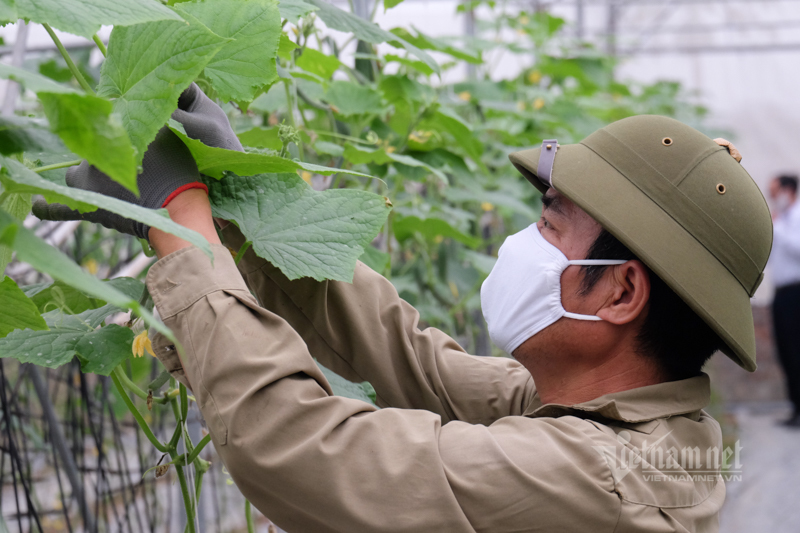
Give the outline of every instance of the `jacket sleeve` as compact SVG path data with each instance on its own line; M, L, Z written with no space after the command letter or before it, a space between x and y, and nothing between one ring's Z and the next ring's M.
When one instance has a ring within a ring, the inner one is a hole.
M359 262L352 283L329 281L319 282L309 278L290 280L266 260L257 257L251 248L239 263L239 270L261 305L285 319L304 340L312 356L325 366L351 381L369 381L375 389L380 407L425 409L440 415L445 421L456 420L487 424L505 416L522 414L534 395L535 389L529 371L509 358L478 357L467 355L454 339L435 328L419 329L419 312L399 297L393 285L385 278ZM229 224L222 233L225 244L237 251L245 240L234 224Z
M252 298L226 247L214 245L214 264L196 248L185 248L160 260L149 271L146 282L161 316L182 344L182 367L209 428L215 447L243 495L278 525L294 533L365 532L405 533L429 531L448 533L577 530L591 523L593 531L610 531L617 518L620 503L600 454L573 444L585 440L591 425L584 421L563 423L509 416L488 427L455 421L443 426L441 416L426 410L378 409L366 403L334 396L302 339L284 319L261 306ZM155 335L154 348L160 359L170 361L178 353L163 336Z

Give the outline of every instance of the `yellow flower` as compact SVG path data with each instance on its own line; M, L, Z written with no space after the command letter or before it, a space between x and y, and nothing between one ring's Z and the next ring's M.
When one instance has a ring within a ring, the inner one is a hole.
M533 104L533 108L536 110L540 110L541 109L545 106L545 102L543 98L539 97L534 100Z
M95 259L89 258L84 261L83 264L84 268L92 275L96 275L99 267L98 263Z
M470 92L466 91L464 91L460 93L459 92L458 96L461 100L465 101L469 101L471 100L471 96Z
M439 244L443 242L444 238L442 235L436 235L434 238L434 242L437 244Z
M528 25L530 21L528 17L526 15L522 15L519 20L519 23L522 25Z
M433 133L430 131L413 131L409 136L409 140L419 144L425 144L431 137Z
M302 171L301 176L303 180L307 183L311 184L311 179L312 175L310 172L306 171Z
M390 154L395 152L396 150L397 149L393 146L387 146L385 150L386 152Z
M538 84L542 77L540 71L537 70L533 70L528 74L527 79L529 83L534 84Z
M490 211L494 209L494 207L492 203L484 201L484 202L481 203L481 207L483 210L484 211Z
M135 357L139 357L143 356L146 350L151 356L155 357L155 354L153 350L151 341L149 338L147 328L135 337L132 346L132 351Z

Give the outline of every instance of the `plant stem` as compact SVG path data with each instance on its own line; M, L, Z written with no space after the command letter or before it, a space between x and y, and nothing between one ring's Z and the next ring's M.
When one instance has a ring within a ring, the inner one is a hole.
M252 515L252 506L248 499L246 500L245 507L245 513L248 533L255 533L255 527Z
M125 388L143 400L147 400L148 394L146 393L140 388L123 372L119 371L116 375ZM170 397L174 397L173 391L169 391L164 397L159 398L157 397L153 397L152 402L160 404L166 404L170 399ZM114 372L121 369L117 367Z
M246 241L239 250L235 258L234 259L236 265L238 265L245 254L250 247L251 247L252 243L251 241Z
M169 449L173 450L177 449L177 445L180 439L182 433L182 429L180 425L176 425L176 428L171 439L170 440L167 446Z
M120 381L119 374L120 376L119 368L116 368L111 374L112 381L132 414L148 439L157 449L163 453L167 453L168 451L167 447L158 440L128 395L127 391L123 387Z
M107 49L105 45L96 33L93 36L93 40L97 45L104 57L107 57Z
M61 42L49 24L43 24L43 25L53 41L67 64L67 66L83 89L89 94L94 95L94 91L85 79L76 66Z
M195 526L194 521L195 509L192 503L191 497L185 474L182 466L178 465L175 465L179 480L187 517L187 530L191 533L195 533ZM177 457L177 453L173 451L173 460Z
M195 485L195 502L199 502L202 486L202 481L205 471L197 470L196 474Z
M339 138L366 145L375 146L376 143L365 140L360 138L342 134L334 132L323 131L317 130L308 130L319 135L325 136L329 136Z
M51 170L57 170L55 169L65 168L73 166L80 164L83 160L74 160L70 161L43 166L33 169L32 168L33 172L39 173Z
M180 422L183 423L186 421L188 413L188 404L187 391L186 387L182 384L179 385L180 395L180 399L181 413Z
M208 434L202 438L191 452L186 461L188 465L189 464L193 463L205 446L209 443L211 439L210 434Z
M300 112L296 102L296 95L294 92L294 82L292 81L285 80L284 83L288 106L289 108L289 115L292 127L297 129L297 124L295 115L295 111ZM304 153L302 140L296 144L298 150L298 154L301 161L304 161Z

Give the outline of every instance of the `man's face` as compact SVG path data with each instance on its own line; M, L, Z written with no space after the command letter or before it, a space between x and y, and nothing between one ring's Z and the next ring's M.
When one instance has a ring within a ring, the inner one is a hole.
M601 225L570 200L551 188L544 196L542 214L537 226L543 238L560 250L570 260L585 259L591 246L601 232ZM537 359L568 356L568 354L583 352L586 344L596 342L597 322L583 321L561 318L523 343L513 354L520 361L533 357ZM604 302L597 297L598 290L593 290L587 295L582 295L580 290L583 279L583 275L581 266L570 265L561 276L562 305L567 311L582 314L595 315Z

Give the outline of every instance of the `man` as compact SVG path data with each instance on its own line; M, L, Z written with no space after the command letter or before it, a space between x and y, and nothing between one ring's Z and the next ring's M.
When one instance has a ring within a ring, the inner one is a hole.
M722 446L719 425L701 409L709 402L709 380L700 367L718 347L749 371L755 370L754 335L749 299L760 281L770 248L771 218L762 194L728 149L677 121L661 117L635 117L612 124L576 145L559 146L554 140L510 156L513 163L545 195L541 221L507 240L481 294L492 339L518 359L472 357L436 328L419 329L417 312L399 298L391 283L359 263L352 283L290 280L249 250L237 268L230 256L245 240L234 224L223 224L221 245L191 158L185 152L150 146L139 181L147 199L137 201L148 207L166 205L172 219L203 234L214 245L214 264L184 241L154 229L146 233L160 258L146 278L162 320L174 331L186 351L180 354L161 336L153 344L164 365L193 390L221 458L244 495L277 524L291 532L716 531L725 489L717 464L707 465L704 458ZM189 135L225 148L240 149L224 115L193 86L181 99L177 116ZM333 395L313 357L348 379L373 383L381 408ZM110 184L89 166L71 172L70 183L110 192ZM68 218L62 207L38 203L34 212L45 218ZM100 213L84 216L117 228L125 222ZM675 455L689 450L688 463ZM681 474L665 481L663 474Z
M775 343L779 358L785 374L788 394L794 410L784 424L789 427L800 428L800 330L798 326L800 322L800 205L796 202L798 183L797 176L779 176L770 183L770 194L774 207L773 215L774 233L773 251L770 260L770 265L776 289L772 307Z

